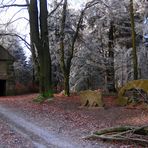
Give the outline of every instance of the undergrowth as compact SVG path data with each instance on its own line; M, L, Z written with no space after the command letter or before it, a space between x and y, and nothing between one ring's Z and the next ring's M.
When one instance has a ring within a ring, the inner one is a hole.
M46 100L49 101L51 101L53 98L53 92L54 91L50 90L49 91L38 95L37 98L34 99L33 102L42 103Z

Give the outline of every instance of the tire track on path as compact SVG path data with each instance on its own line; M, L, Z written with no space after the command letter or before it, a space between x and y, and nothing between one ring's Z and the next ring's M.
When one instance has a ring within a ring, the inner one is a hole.
M33 123L28 121L24 119L20 116L17 115L12 111L8 108L1 105L0 106L0 118L8 122L11 127L12 128L18 132L26 138L32 141L36 148L77 148L75 147L79 148L82 146L80 146L75 143L73 143L67 139L62 138L64 137L59 137L59 135L55 135L54 133L50 133L41 127L38 126Z

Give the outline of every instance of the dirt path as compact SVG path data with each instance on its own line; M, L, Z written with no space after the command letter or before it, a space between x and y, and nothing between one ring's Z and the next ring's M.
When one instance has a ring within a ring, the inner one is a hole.
M71 139L66 139L62 138L55 134L50 132L50 133L46 131L46 130L41 127L38 126L33 123L30 122L17 115L11 110L7 108L0 105L0 118L8 122L7 123L11 124L9 125L15 130L28 139L36 146L34 147L40 148L44 148L48 147L53 148L77 148L81 147L81 146L71 141L69 140Z
M0 97L0 148L29 148L75 148L108 148L104 143L93 141L87 141L82 139L85 133L85 130L79 128L81 121L75 123L75 118L79 120L78 115L75 115L75 111L72 109L76 109L74 104L74 107L70 106L62 99L61 101L56 100L57 103L49 107L48 104L39 104L33 103L32 99L37 95L25 95L23 96L16 96L4 97ZM23 141L14 145L15 136L20 140L17 141ZM7 124L6 130L9 130L5 132L1 129L3 129L3 124ZM10 130L15 131L16 135L12 136ZM63 107L62 102L64 102L64 106ZM60 108L57 106L62 105ZM71 111L74 115L70 114ZM68 110L69 110L70 108L70 113ZM10 136L8 136L9 134L10 132ZM5 137L6 134L6 139Z
M65 97L61 96L57 96L50 102L45 102L41 104L32 102L37 95L38 94L29 94L31 95L14 96L4 97L0 97L0 143L0 148L37 148L59 148L57 147L66 148L114 148L130 147L130 143L122 144L124 143L105 142L98 140L85 140L81 138L90 135L92 131L95 131L103 128L121 125L144 125L148 123L148 111L141 108L134 108L118 107L112 102L114 102L113 98L106 98L105 102L107 108L103 109L97 108L80 108L80 100L78 96ZM17 136L18 134L8 137L8 141L10 137L10 143L6 142L5 138L6 133L1 126L1 124L5 124L6 122L10 128L10 130L14 130L22 136L20 139L21 142L15 145L11 145ZM5 140L4 144L5 143L11 146L1 147L1 142L3 142L1 139ZM5 136L1 136L4 132ZM137 145L134 147L138 147Z

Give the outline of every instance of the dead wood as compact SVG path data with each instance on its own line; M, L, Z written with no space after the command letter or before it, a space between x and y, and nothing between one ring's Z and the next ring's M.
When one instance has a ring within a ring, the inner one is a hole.
M120 141L126 141L133 142L137 143L141 145L148 146L148 125L143 125L145 126L122 126L107 128L94 132L92 135L85 137L85 139L92 138L98 138L103 140Z

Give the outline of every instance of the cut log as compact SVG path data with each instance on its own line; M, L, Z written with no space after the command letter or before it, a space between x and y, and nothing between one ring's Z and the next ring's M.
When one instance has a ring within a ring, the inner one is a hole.
M78 94L80 95L81 106L94 107L103 107L104 105L102 99L102 92L100 91L84 90L86 91L82 91Z

